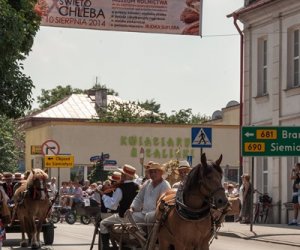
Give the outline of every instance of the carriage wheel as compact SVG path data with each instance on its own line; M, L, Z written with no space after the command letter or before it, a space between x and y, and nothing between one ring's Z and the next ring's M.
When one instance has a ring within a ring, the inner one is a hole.
M86 215L82 215L80 218L81 223L86 225L90 224L91 220L90 216Z
M43 226L43 236L45 245L52 245L54 241L54 227L52 223L49 223L51 224L45 226L44 228Z
M68 212L65 216L65 219L68 224L74 224L76 221L76 214L73 212L72 211Z
M50 216L50 220L54 223L58 223L60 220L60 213L57 211L53 211Z

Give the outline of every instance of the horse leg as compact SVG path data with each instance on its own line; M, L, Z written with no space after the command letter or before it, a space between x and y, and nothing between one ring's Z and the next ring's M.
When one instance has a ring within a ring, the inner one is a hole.
M25 236L26 228L25 224L27 223L24 222L24 218L23 218L21 219L20 220L21 235L22 237L20 244L20 245L23 249L23 247L28 247L28 241L27 241Z
M32 227L33 225L32 230L32 236L31 247L32 249L36 249L40 248L40 243L37 238L38 238L37 235L37 226L35 222L34 218L32 218L32 224L33 222Z
M42 229L42 223L43 223L40 219L37 226L37 240L40 246L41 246L40 235L40 233Z

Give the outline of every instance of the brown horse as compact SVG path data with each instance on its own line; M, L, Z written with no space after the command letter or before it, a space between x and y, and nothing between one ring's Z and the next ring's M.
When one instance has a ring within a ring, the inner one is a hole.
M201 163L194 167L180 187L176 190L169 190L159 199L156 214L157 222L159 222L156 233L158 235L159 247L160 250L166 250L172 248L183 250L208 250L210 241L214 233L214 228L216 224L216 213L212 214L212 210L217 211L222 209L228 206L228 202L221 182L223 173L220 165L222 158L222 154L218 160L210 165L207 164L207 160L205 154L201 154ZM219 212L219 219L222 212ZM154 225L153 231L156 230Z
M28 243L25 238L25 233L27 233L29 243L31 244L31 248L36 249L41 247L40 238L40 232L42 228L42 225L46 218L51 205L46 187L46 183L48 176L43 170L39 169L33 169L29 175L27 179L16 191L14 195L14 199L16 204L16 211L17 217L20 222L22 236L21 247L27 247Z
M0 217L2 221L3 224L6 225L10 222L11 216L11 214L8 206L7 203L8 198L2 186L0 186Z

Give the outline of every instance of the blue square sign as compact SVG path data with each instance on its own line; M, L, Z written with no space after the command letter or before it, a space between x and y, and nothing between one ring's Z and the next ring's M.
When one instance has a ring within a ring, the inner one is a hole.
M191 133L191 137L192 147L207 148L211 148L212 146L212 128L198 127L194 127L196 128L192 128Z

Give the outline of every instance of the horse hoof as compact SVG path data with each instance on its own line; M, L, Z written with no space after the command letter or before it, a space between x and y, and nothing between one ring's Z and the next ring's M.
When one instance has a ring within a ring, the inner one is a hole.
M23 247L28 247L28 245L27 241L22 241L21 243L20 241L20 245L23 249Z
M40 247L40 244L32 244L31 247L31 249L40 249L41 245Z

